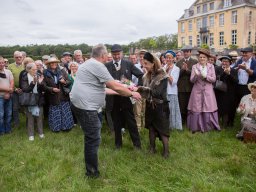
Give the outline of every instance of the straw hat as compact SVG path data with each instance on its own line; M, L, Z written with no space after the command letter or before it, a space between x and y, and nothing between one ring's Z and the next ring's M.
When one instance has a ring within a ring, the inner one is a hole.
M252 82L254 83L250 83L248 84L248 88L251 92L251 87L254 86L256 87L256 81Z
M50 64L51 63L60 63L60 62L57 58L53 57L50 57L46 63L46 65Z

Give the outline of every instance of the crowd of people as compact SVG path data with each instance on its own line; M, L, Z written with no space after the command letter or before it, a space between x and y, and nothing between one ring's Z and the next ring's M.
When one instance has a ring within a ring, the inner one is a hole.
M8 64L7 60L0 56L0 135L8 134L20 126L20 110L26 114L26 126L29 140L33 141L35 137L34 129L37 128L40 140L45 137L43 129L43 120L48 118L48 124L51 131L56 133L61 131L68 132L78 123L84 132L84 155L86 167L86 175L90 177L99 177L98 162L98 149L100 142L100 134L103 118L103 112L105 112L106 121L110 131L113 135L116 149L122 149L122 136L124 129L128 131L135 149L141 149L140 130L145 127L149 130L150 153L156 153L156 138L160 139L163 145L162 157L169 158L169 143L170 131L174 129L181 130L186 126L194 133L199 132L203 133L212 130L220 131L224 127L233 127L236 112L242 114L241 123L241 131L235 136L242 140L244 131L256 132L256 58L251 47L242 48L239 55L237 51L232 51L227 55L215 56L206 49L199 49L197 59L192 53L193 48L185 45L180 51L167 50L159 56L143 49L129 56L129 60L124 58L122 47L117 44L113 45L109 54L104 45L100 44L93 47L90 59L83 58L82 50L75 50L73 55L69 52L64 52L60 60L54 54L42 56L42 60L34 60L21 51L14 51L14 63Z

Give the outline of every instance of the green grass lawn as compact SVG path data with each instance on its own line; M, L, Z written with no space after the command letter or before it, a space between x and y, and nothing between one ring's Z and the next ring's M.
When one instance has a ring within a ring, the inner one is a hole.
M245 144L239 141L234 137L239 128L239 123L232 129L224 129L220 132L215 132L192 134L187 130L181 131L172 131L170 139L170 155L169 159L163 159L161 155L162 147L161 142L157 141L157 154L149 154L148 149L148 132L146 129L141 132L142 146L142 151L134 150L128 132L124 136L124 142L122 150L115 150L113 136L108 132L108 128L105 125L102 130L102 142L99 151L99 158L101 177L98 179L88 179L85 177L83 153L83 131L78 127L67 133L62 132L57 134L50 132L48 128L45 128L45 138L41 141L37 134L34 142L29 141L26 131L24 119L23 117L22 127L15 130L11 134L0 137L0 192L26 191L100 191L162 191L185 192L190 191L199 192L203 191L230 192L234 192L239 191L243 192L256 191L256 144Z

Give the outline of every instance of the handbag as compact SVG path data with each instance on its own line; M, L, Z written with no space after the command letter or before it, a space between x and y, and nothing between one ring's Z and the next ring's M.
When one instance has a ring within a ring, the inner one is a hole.
M69 94L71 91L72 90L68 87L62 86L63 91L65 95L69 95Z
M21 92L23 93L19 94L19 104L23 106L34 106L38 105L39 97L39 95L35 93L31 93Z
M220 80L220 76L216 81L215 84L215 88L214 86L215 89L223 92L227 92L227 84L224 82Z

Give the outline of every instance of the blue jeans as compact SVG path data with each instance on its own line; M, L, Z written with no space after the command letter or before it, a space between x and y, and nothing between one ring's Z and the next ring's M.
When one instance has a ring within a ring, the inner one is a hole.
M11 132L11 127L12 111L12 99L5 99L2 97L0 97L0 134L8 133Z
M84 132L84 156L86 168L86 175L89 177L97 177L99 176L98 163L98 149L100 144L101 136L100 137L101 131L101 127L102 125L99 119L97 110L91 111L85 110L78 108L71 104L72 111L74 112L77 118L80 123L82 128Z

